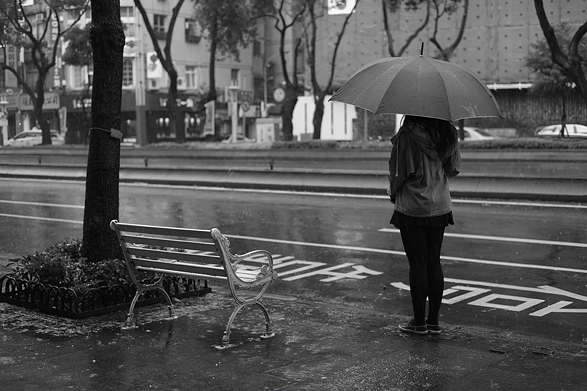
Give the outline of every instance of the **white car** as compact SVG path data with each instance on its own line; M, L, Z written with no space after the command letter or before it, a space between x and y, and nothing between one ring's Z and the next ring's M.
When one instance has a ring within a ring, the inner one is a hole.
M496 138L485 130L478 128L465 126L464 129L464 141L470 141L491 140Z
M256 142L256 140L255 139L251 139L247 137L240 134L238 134L237 137L237 142L242 143L249 143ZM222 140L222 143L229 143L233 142L233 137L231 134L229 137L224 140Z
M566 124L565 137L570 137L587 138L587 126L579 124ZM563 124L556 124L539 128L535 130L535 135L541 137L560 137L560 131Z
M27 147L34 146L42 144L42 134L41 130L30 130L28 131L20 132L11 138L7 141L6 146L19 147ZM64 145L64 137L55 130L51 130L51 135L52 145Z

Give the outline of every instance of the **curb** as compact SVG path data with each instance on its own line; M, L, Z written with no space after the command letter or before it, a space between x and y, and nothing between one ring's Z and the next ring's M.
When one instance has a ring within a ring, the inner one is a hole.
M201 168L174 167L170 168L121 167L119 177L121 183L140 183L183 186L197 186L247 189L257 189L339 193L369 195L386 195L387 173L383 171L350 171L298 169L292 170ZM584 203L587 198L587 178L559 178L479 176L465 174L451 179L451 194L456 197L469 198L518 199ZM77 165L65 165L1 164L0 169L0 177L13 178L70 180L84 181L86 177L86 167Z

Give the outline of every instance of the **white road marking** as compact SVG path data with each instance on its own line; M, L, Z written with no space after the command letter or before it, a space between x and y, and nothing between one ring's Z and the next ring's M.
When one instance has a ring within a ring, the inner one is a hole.
M80 209L84 209L84 206L80 205L59 204L49 203L34 202L20 201L4 200L0 200L0 203L13 204L21 205L36 206L54 207L69 208Z
M166 185L164 184L151 184L135 182L131 183L122 182L119 186L136 187L147 187L210 191L227 192L259 193L274 194L285 194L344 198L377 199L389 201L389 197L385 195L352 194L346 193L316 192L283 190L232 188L209 186ZM521 206L548 208L579 209L587 209L587 204L574 204L566 203L562 204L556 203L535 202L513 201L486 200L478 199L472 200L470 199L452 199L452 203L490 205ZM77 184L84 183L77 180L60 180L44 179L22 178L0 178L0 181L17 181L54 183L56 182Z
M265 238L240 235L224 235L230 238L234 238L246 240L306 246L337 249L341 250L365 252L405 256L405 252L391 250L363 247L306 242ZM529 264L478 259L447 256L441 256L441 259L450 261L510 267L532 269L549 270L554 271L587 274L587 269L579 269L545 265ZM83 221L70 220L32 216L17 215L0 213L0 217L5 217L26 219L48 221L72 224L83 224Z
M37 220L55 222L71 224L83 224L83 221L79 221L62 219L53 218L49 218L34 216L17 215L0 213L0 217L4 217L19 218L24 219Z
M503 237L465 234L451 233L447 232L443 235L446 237L454 237L459 238L474 239L494 241L511 242L533 244L540 244L558 246L578 247L583 248L587 248L587 243L555 241L543 240L520 238ZM400 233L399 229L383 228L378 230L379 232Z
M536 288L476 281L445 278L445 282L460 283L468 285L456 285L444 290L443 295L442 303L451 305L459 303L472 298L476 299L466 304L470 305L519 312L536 306L543 303L546 300L541 299L518 296L490 293L491 289L478 288L469 286L474 285L491 288L514 290L552 295L556 295L568 297L587 302L587 297L585 296L546 285L538 286ZM529 314L530 316L541 317L553 313L582 314L587 313L587 308L566 308L574 303L570 301L561 300ZM410 286L401 282L394 282L389 285L409 292ZM518 305L504 304L503 302L518 302ZM501 299L502 303L494 302ZM489 294L482 297L477 297L485 294ZM463 291L467 293L461 293Z

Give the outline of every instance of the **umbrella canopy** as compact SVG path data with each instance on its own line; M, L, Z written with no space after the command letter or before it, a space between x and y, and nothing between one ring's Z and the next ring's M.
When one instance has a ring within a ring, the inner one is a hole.
M427 58L420 55L413 57L401 57L379 60L363 67L347 80L343 86L329 99L354 105L376 113L390 113L437 118L452 121L460 119L480 117L502 117L497 102L484 83L469 71L449 62Z

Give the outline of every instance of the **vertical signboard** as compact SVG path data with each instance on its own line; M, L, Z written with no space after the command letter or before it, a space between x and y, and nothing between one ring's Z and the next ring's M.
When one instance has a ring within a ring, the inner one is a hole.
M7 45L6 49L7 57L7 62L6 60L7 65L11 67L16 70L18 69L18 55L17 48L12 45ZM16 77L10 70L6 69L5 72L5 84L7 88L14 88L18 86L18 81Z

